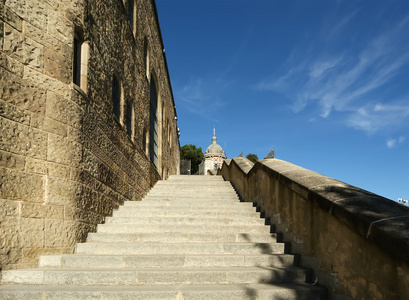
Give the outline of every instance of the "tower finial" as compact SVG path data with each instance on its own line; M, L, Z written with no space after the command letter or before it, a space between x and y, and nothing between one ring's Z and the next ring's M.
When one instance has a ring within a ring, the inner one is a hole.
M213 144L217 143L217 139L215 135L215 126L213 130L213 135L212 142Z

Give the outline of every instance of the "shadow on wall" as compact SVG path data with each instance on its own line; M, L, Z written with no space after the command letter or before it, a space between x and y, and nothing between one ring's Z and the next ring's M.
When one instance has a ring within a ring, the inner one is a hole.
M271 218L273 231L283 233L283 240L290 243L292 248L299 254L301 263L307 263L313 269L315 274L320 274L319 283L327 287L330 295L338 294L356 299L409 299L409 208L403 205L375 194L281 160L275 159L260 160L255 165L242 157L225 161L219 173L232 184L242 201L254 202L264 216ZM268 252L268 246L257 243L263 253ZM328 251L337 248L336 252Z

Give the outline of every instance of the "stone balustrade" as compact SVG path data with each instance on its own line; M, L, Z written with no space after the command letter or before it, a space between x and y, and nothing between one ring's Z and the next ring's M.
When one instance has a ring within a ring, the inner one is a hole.
M299 254L301 266L313 269L315 282L328 288L330 299L409 299L409 208L391 200L287 162L276 159L263 159L254 164L245 158L239 157L231 160L226 160L219 174L231 182L244 201L254 202L269 220L275 232L280 233L283 241L287 242L289 252Z

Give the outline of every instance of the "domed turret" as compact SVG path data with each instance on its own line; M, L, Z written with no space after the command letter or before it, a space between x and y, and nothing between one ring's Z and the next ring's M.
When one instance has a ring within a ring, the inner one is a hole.
M207 148L204 155L205 165L204 170L204 174L207 175L209 171L214 172L213 173L217 171L218 168L221 168L223 161L227 158L221 146L217 144L217 139L215 135L215 128L213 131L213 135L212 142Z
M205 152L205 154L211 153L224 154L224 152L220 145L217 144L217 139L215 135L214 135L212 139L212 143L208 146Z

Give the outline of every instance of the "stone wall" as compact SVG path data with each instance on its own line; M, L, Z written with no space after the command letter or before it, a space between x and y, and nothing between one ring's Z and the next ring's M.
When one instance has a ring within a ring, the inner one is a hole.
M95 231L96 225L126 200L140 200L159 179L178 172L179 164L179 144L174 103L155 4L152 0L125 0L2 0L0 4L0 249L0 269L36 266L38 255L73 252L75 243L84 241L88 232ZM150 84L154 77L158 98L158 141L159 163L157 167L151 162L149 154ZM113 76L120 82L120 97L119 114L115 117L113 99ZM80 46L80 79L76 81L74 66L79 58L73 54L76 43Z
M221 173L226 180L230 180L241 196L243 200L256 203L262 213L271 223L274 231L280 234L282 241L287 243L288 252L300 255L300 265L314 270L311 280L328 288L330 299L409 299L409 208L369 192L278 159L264 159L254 164L245 158L236 158L225 161Z

